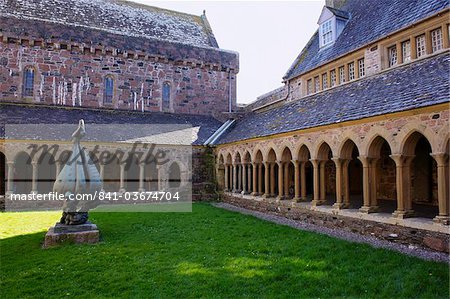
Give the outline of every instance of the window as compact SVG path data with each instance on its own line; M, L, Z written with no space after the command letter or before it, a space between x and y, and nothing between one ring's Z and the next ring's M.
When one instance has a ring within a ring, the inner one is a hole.
M401 46L402 48L402 52L403 62L407 62L411 61L411 45L409 39L408 41L402 42Z
M26 97L31 97L33 96L34 82L34 69L30 67L28 68L26 68L24 72L23 91L23 96Z
M442 31L441 28L438 28L438 29L431 31L432 49L432 51L433 53L442 49L443 47Z
M114 85L114 81L112 77L111 76L107 76L106 78L105 76L104 87L104 103L105 103L109 104L113 102Z
M355 78L355 67L354 62L348 64L348 77L349 81L356 79Z
M323 89L327 89L328 87L328 82L327 73L323 73L325 74L322 74L322 83Z
M166 81L163 85L162 92L162 107L163 111L168 111L170 108L170 84L167 82Z
M340 67L339 68L339 80L340 84L344 83L345 81L345 73L344 66Z
M425 55L426 53L426 48L425 35L423 34L421 35L416 37L416 42L417 58L418 58Z
M311 94L313 92L312 89L312 79L308 79L310 80L307 80L307 94Z
M333 87L336 85L336 72L335 70L331 70L330 73L330 86Z
M314 91L316 92L320 91L320 85L319 76L316 76L314 79Z
M365 63L364 58L358 60L358 68L359 74L358 72L359 78L361 78L365 76Z
M389 63L389 67L391 67L397 64L397 49L395 45L389 48L388 49Z
M332 43L333 39L332 24L332 19L329 20L320 25L321 39L321 45L322 47Z

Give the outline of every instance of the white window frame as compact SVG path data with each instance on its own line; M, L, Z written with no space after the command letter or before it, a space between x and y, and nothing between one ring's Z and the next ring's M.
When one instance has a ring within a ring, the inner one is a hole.
M388 60L389 66L390 67L395 66L398 62L398 56L397 49L396 45L394 45L388 48L388 56L389 62Z
M411 60L411 44L410 40L407 40L401 43L402 52L403 62L403 63L410 62Z
M433 54L435 52L443 49L443 36L441 27L431 31L431 38L432 50Z
M343 66L339 67L339 83L342 84L346 82L345 73L345 68L346 67Z
M336 70L331 70L330 73L330 87L332 87L336 86L337 81L336 78L337 80L336 74Z
M329 45L333 43L334 41L334 32L333 28L335 27L335 23L333 18L330 19L322 23L319 28L320 38L320 47L324 47Z
M329 74L325 73L323 74L322 75L322 85L323 89L327 89L329 87L328 84L328 75Z
M416 44L417 58L419 58L426 55L426 38L425 34L424 34L417 36L415 39Z
M355 66L354 62L352 62L348 64L348 80L351 81L355 79L356 78L355 73Z
M365 62L364 58L362 58L358 60L358 72L359 78L361 78L365 76Z

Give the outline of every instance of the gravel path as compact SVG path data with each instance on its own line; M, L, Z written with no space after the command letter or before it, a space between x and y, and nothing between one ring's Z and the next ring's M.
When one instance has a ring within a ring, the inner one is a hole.
M378 239L374 237L359 234L320 226L301 222L285 218L274 214L255 211L239 207L226 203L212 203L213 206L224 209L241 213L247 215L251 215L257 218L275 223L292 227L301 230L309 231L322 234L353 242L368 244L376 248L383 248L395 251L412 256L427 260L450 263L449 256L444 253L440 253L423 249L413 246L408 246Z

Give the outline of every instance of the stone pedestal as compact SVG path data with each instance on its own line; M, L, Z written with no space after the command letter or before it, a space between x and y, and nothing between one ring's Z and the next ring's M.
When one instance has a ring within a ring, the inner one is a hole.
M62 244L93 244L99 242L99 231L96 225L89 222L79 225L66 225L58 223L53 227L49 229L45 237L43 248L47 248L56 246Z

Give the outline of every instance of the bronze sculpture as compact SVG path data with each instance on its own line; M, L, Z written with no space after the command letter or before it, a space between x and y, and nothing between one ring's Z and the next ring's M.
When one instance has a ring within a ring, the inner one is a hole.
M86 135L84 121L80 119L78 128L72 135L72 153L57 177L53 187L53 191L65 195L65 199L62 216L60 220L60 224L71 225L78 225L86 223L88 219L88 211L98 205L98 200L76 200L74 195L81 194L98 194L102 189L102 181L98 170L90 157L88 152L80 146L80 140Z

